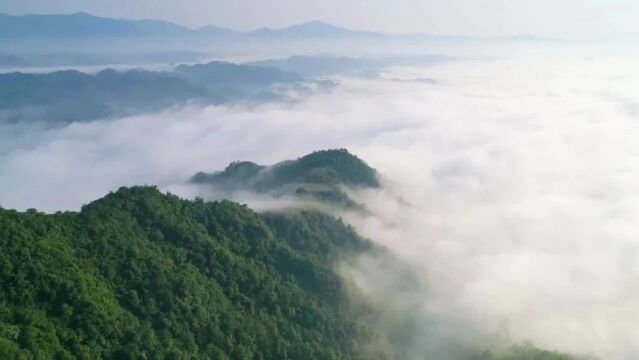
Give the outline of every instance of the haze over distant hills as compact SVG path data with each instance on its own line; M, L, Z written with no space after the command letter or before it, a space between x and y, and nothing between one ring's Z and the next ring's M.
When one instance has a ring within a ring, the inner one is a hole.
M86 13L69 14L31 15L12 15L0 14L0 69L20 69L28 67L63 67L94 66L120 64L128 65L200 62L215 58L233 61L238 58L247 59L247 49L251 49L252 61L300 54L307 55L328 54L340 56L358 49L357 54L377 53L387 55L387 49L391 48L398 53L414 55L420 45L427 45L430 50L433 43L458 44L470 42L497 42L501 41L527 43L550 40L529 35L495 38L422 34L388 34L380 32L353 30L321 21L312 21L281 28L261 28L251 31L238 31L215 26L191 28L165 21L116 19L97 16Z
M254 37L304 37L351 36L384 36L380 33L361 31L355 31L318 21L313 21L279 29L262 28L254 31L246 32L241 32L214 26L209 26L193 29L165 21L153 20L135 20L115 19L96 16L86 13L77 13L65 15L24 15L16 16L0 14L0 38L9 38L18 39L43 37L41 38L90 37L102 38L113 37L164 37L168 36L181 37L239 37L243 36Z
M412 34L394 35L371 31L361 31L348 29L320 21L312 21L277 29L263 28L252 31L242 32L214 26L207 26L195 29L164 21L143 19L139 20L115 19L96 16L86 13L76 13L72 14L28 15L17 16L0 14L0 38L10 39L57 38L125 38L170 37L216 38L258 38L262 37L273 38L374 38L389 37L398 38L433 37L442 38L442 36L423 34ZM523 36L527 40L544 39L529 35L518 35L509 39L517 40Z
M232 33L232 31L213 27L207 27L195 30L165 21L149 20L134 20L114 19L96 16L86 13L77 13L66 15L27 15L15 16L0 14L0 38L34 38L38 37L49 38L80 37L137 37L160 36L184 36L196 34L210 35Z
M292 84L304 80L300 75L272 68L233 64L222 62L211 62L206 64L179 66L172 71L163 72L144 70L133 70L121 72L110 69L104 70L96 74L89 74L73 70L36 74L14 73L0 74L0 122L45 121L50 124L60 124L79 121L85 121L159 111L192 102L204 105L238 102L256 102L275 99L278 95L270 88L276 84Z

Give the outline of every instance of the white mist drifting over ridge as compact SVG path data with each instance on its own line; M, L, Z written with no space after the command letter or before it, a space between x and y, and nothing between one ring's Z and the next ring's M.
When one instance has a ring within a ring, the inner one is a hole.
M389 247L420 270L429 292L421 307L436 314L459 314L481 330L492 331L503 322L513 340L529 339L542 347L577 352L593 352L605 359L635 359L639 354L639 307L635 300L639 294L637 279L639 274L638 174L633 165L639 160L634 144L637 135L636 114L627 110L636 89L637 72L612 62L607 69L593 62L580 68L557 67L548 69L514 63L484 64L456 71L456 81L465 76L464 85L429 97L432 113L441 116L409 131L383 135L378 141L396 146L366 148L360 154L388 174L401 174L402 186L392 186L411 206L398 206L396 197L385 192L368 194L362 198L376 216L364 218L354 215L350 220L361 233ZM489 71L492 66L499 66L501 71Z
M268 164L324 148L346 147L396 183L390 187L413 206L403 208L388 192L361 194L376 217L348 217L362 234L388 247L421 272L429 297L412 299L426 312L459 314L473 327L494 329L495 324L506 323L512 340L530 340L542 347L577 352L593 352L607 360L633 360L639 358L639 260L639 153L635 144L639 136L638 102L639 72L631 59L540 55L534 58L511 58L487 62L457 62L424 69L394 69L388 78L436 78L438 85L381 80L341 79L341 86L329 94L320 94L292 104L270 104L253 108L235 107L186 108L175 112L74 125L61 129L21 132L15 127L2 128L0 152L0 204L6 208L74 209L122 185L153 184L185 196L194 194L182 183L195 172L221 169L232 160L248 160Z

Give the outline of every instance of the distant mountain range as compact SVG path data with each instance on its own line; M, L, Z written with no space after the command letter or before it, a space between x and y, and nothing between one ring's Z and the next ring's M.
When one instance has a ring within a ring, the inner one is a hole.
M268 38L285 39L308 38L429 38L452 39L459 38L468 39L468 37L442 36L419 34L393 35L369 31L358 31L336 26L322 21L313 21L278 29L263 28L247 32L241 32L214 26L207 26L194 29L164 21L154 20L137 20L115 19L96 16L86 13L76 13L74 14L28 15L14 16L0 13L0 39L80 39L103 38L136 38L169 37L178 38L182 37L193 38ZM516 40L551 40L528 35L518 35L505 39Z
M262 28L254 31L246 32L241 32L213 26L207 26L195 29L190 28L164 21L152 20L135 20L115 19L96 16L86 13L77 13L65 15L27 15L15 16L0 14L0 38L56 38L79 37L85 38L94 37L190 37L196 36L203 37L308 37L361 36L384 36L380 33L361 31L356 31L334 26L324 22L314 21L279 29Z
M291 86L304 80L300 75L273 68L242 65L220 62L211 62L206 64L179 66L172 71L131 70L122 72L108 69L95 74L90 74L72 70L47 73L14 73L0 74L0 124L28 121L45 121L49 124L63 124L71 122L86 121L155 112L192 102L204 105L238 102L257 102L281 98L271 87L277 84Z
M29 15L15 16L0 14L0 38L56 38L79 37L85 38L94 37L138 37L161 36L190 36L198 34L207 35L229 34L234 32L229 30L212 27L206 27L195 30L168 22L153 20L128 20L100 17L85 13L76 13L67 15Z

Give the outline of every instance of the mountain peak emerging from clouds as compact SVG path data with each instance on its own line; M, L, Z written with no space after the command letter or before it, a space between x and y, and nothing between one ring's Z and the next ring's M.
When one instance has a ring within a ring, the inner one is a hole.
M231 193L237 191L246 191L258 193L269 193L275 197L286 196L295 196L302 199L311 200L340 207L353 208L359 206L343 191L341 187L372 188L380 186L376 170L372 168L362 160L345 149L334 149L317 151L296 159L283 161L269 166L259 165L249 161L233 162L223 170L210 173L199 172L191 178L193 184L210 185L219 190Z
M327 33L331 33L349 31L348 29L339 27L326 22L316 20L311 21L295 25L293 25L281 30L298 31L321 32Z

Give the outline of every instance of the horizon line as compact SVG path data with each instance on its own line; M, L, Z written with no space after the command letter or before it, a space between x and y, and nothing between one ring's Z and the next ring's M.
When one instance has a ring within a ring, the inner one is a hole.
M192 31L196 31L208 28L214 28L234 32L240 34L249 34L264 30L279 31L315 23L321 24L339 30L343 30L356 33L368 33L371 35L396 36L408 36L454 37L465 38L504 39L523 37L546 40L562 40L562 38L551 36L545 36L527 33L519 33L499 35L487 35L465 34L418 32L385 32L377 30L363 29L353 29L349 27L338 25L328 21L319 19L312 19L278 27L271 27L263 26L245 30L238 29L211 24L195 27L186 25L170 20L150 18L133 18L111 17L102 15L98 15L85 11L77 11L66 13L31 13L15 14L0 12L0 16L18 17L37 16L65 16L84 15L93 17L118 21L138 22L147 21L161 22L184 28Z

